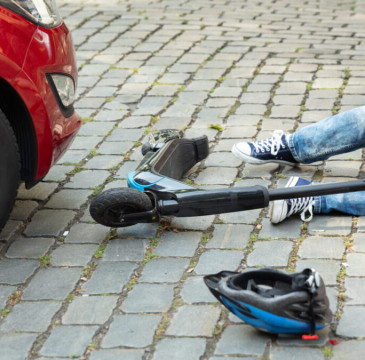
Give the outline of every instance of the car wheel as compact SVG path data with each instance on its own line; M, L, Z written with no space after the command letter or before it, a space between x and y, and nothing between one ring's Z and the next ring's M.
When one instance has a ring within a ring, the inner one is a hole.
M0 231L3 228L7 221L14 204L20 180L20 160L19 151L16 138L8 120L3 112L0 109L0 189Z

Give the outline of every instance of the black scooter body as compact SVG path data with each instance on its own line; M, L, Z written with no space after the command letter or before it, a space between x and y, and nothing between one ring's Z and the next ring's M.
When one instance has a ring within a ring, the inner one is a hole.
M268 206L269 202L275 200L350 192L365 190L365 180L275 189L268 189L262 186L241 187L224 189L204 190L179 181L185 173L208 156L209 152L208 140L206 136L193 139L184 139L177 130L163 130L150 135L149 141L142 146L143 159L135 171L128 174L128 182L129 188L123 188L108 190L95 197L90 206L90 213L96 221L107 226L120 227L132 225L137 223L156 222L162 216L191 217L225 213L263 208Z

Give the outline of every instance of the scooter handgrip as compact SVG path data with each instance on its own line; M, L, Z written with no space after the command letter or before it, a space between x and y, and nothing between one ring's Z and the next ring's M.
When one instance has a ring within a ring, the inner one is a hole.
M198 216L234 212L267 207L269 203L269 197L268 190L262 186L251 186L253 187L248 187L208 190L200 190L183 192L176 194L177 202L174 207L176 211L178 211L173 214L178 217Z

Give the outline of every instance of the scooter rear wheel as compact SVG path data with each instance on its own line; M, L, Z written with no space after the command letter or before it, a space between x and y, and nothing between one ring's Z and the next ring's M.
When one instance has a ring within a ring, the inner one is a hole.
M95 197L90 204L90 214L95 221L103 225L113 227L124 227L137 224L134 222L128 222L121 219L122 215L131 214L146 211L152 209L152 203L148 195L140 191L129 188L115 188L103 192Z

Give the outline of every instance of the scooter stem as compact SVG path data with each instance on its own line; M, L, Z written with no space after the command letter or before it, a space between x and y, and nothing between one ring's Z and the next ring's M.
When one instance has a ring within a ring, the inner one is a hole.
M353 181L303 186L275 189L268 189L262 186L243 187L223 189L206 190L186 191L179 192L174 194L174 199L157 201L158 212L162 215L172 215L179 217L199 216L226 213L263 208L269 205L269 201L315 196L327 195L339 193L353 192L365 190L365 180L357 180Z
M303 197L318 196L352 192L361 191L365 191L365 179L358 180L343 182L337 182L322 184L307 185L303 186L293 187L274 189L269 190L269 199L270 201Z

